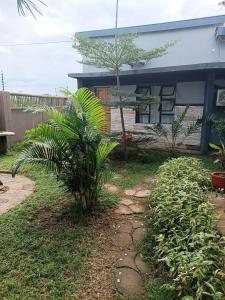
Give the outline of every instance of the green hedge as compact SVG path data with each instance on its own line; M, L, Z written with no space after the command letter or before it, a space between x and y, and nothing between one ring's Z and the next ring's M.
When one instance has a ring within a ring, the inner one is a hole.
M182 157L170 160L160 167L155 187L150 199L151 210L148 221L148 233L146 239L145 252L148 248L148 256L165 265L169 273L170 277L177 292L176 299L211 299L224 299L225 291L225 276L222 270L224 267L223 263L224 247L222 238L216 229L213 214L213 207L207 200L205 189L209 182L207 173L200 160L195 158Z

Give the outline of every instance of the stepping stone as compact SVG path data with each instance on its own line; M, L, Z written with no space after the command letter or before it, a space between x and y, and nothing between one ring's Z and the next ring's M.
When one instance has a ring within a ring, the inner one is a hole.
M129 215L133 214L133 211L126 205L120 204L122 205L117 206L119 207L115 209L115 213L117 214L124 215Z
M145 183L149 183L153 184L155 181L155 177L153 176L148 176L144 177L144 180L143 180Z
M139 214L144 213L145 211L145 206L142 204L137 203L135 204L129 205L129 208L134 212L132 213Z
M136 189L128 189L123 192L128 196L134 196L136 193L137 192Z
M113 193L117 193L119 190L117 186L110 184L105 184L104 187L107 191Z
M133 241L134 243L138 243L142 241L140 240L142 240L144 236L146 231L145 232L145 228L138 228L134 230L133 235Z
M129 248L132 244L132 239L130 234L125 232L118 232L115 236L113 240L115 245L121 248Z
M135 263L135 258L137 254L136 252L125 252L121 258L119 258L116 264L117 269L118 268L121 268L128 267L133 269L137 271L138 271L137 267Z
M151 192L150 190L142 190L138 191L135 195L135 197L142 198L144 198L150 196Z
M117 230L120 232L122 232L131 233L133 229L132 224L129 222L125 222L127 223L122 223L117 226Z
M223 210L221 209L217 209L219 210L215 210L215 220L225 220L225 214Z
M139 252L135 257L135 264L137 268L141 273L144 277L151 274L151 270L149 265L144 261L143 260L142 256Z
M131 200L129 199L122 199L121 203L120 201L121 204L129 206L130 205L135 203Z
M25 190L27 190L32 191L33 189L33 185L31 184L25 184L27 185L23 185L22 189Z
M133 229L135 229L139 228L144 227L144 223L143 223L139 221L133 221L132 224Z
M225 234L225 220L224 219L220 219L217 224L218 230L223 234Z
M145 293L144 284L142 278L138 272L130 268L118 268L116 272L116 285L118 292L124 296L131 296L133 297L142 295Z
M213 204L214 204L216 208L221 209L225 209L225 197L218 196L218 197L213 193L209 193L208 196L209 201Z
M0 205L1 203L5 203L9 202L9 199L5 199L4 198L0 199Z

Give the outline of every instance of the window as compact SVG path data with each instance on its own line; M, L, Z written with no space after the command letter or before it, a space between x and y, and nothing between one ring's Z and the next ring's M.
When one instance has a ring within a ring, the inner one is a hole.
M143 105L140 104L136 112L136 123L151 124L160 123L165 124L169 124L173 121L174 117L174 113L176 98L176 85L163 85L161 86L137 86L136 93L141 94L146 97L151 96L159 98L160 103L156 103L148 105L143 104ZM137 101L143 101L143 97L137 97Z

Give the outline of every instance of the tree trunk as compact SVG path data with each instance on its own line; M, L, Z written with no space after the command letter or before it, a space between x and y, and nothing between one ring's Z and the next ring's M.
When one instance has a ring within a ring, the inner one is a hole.
M127 158L127 148L126 133L124 117L123 108L122 106L119 107L120 113L121 122L122 130L122 137L123 145L124 157ZM119 73L119 69L117 66L116 71L117 88L118 93L120 90L120 82ZM120 102L122 102L122 98L120 95L119 98Z

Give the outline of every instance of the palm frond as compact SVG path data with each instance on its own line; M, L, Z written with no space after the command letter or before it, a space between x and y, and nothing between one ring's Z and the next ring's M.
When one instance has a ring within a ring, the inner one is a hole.
M181 132L183 128L183 123L189 109L189 106L186 106L183 112L179 115L177 117L172 123L171 133L173 138L176 139Z
M32 145L24 150L23 151L20 156L15 162L12 167L12 174L14 178L18 170L22 165L29 164L33 165L37 164L41 165L45 167L49 170L51 171L58 172L58 171L60 167L60 161L58 155L57 156L58 153L54 151L54 147L53 143L45 142L46 143L36 142L36 143Z
M41 10L40 12L38 5L35 2L35 1L42 5L46 5L43 1L39 0L17 0L17 3L18 13L23 16L26 16L26 12L32 13L31 14L35 19L35 13L41 14Z
M186 129L184 134L185 136L186 137L197 132L198 132L198 131L201 127L203 123L201 118L196 119L198 120L191 122L193 123L190 123Z
M90 127L95 128L97 129L95 130L105 131L107 126L105 112L100 102L100 99L95 96L91 91L86 88L79 88L75 94L71 94L68 90L64 90L65 93L73 102L75 109L77 109L80 114L80 117L88 119L87 120L87 122Z
M161 124L155 124L155 125L146 127L146 129L154 134L155 136L160 137L168 138L168 132L165 127Z
M104 165L103 164L108 156L112 151L118 144L117 142L100 142L97 149L97 164L98 168L100 168Z

